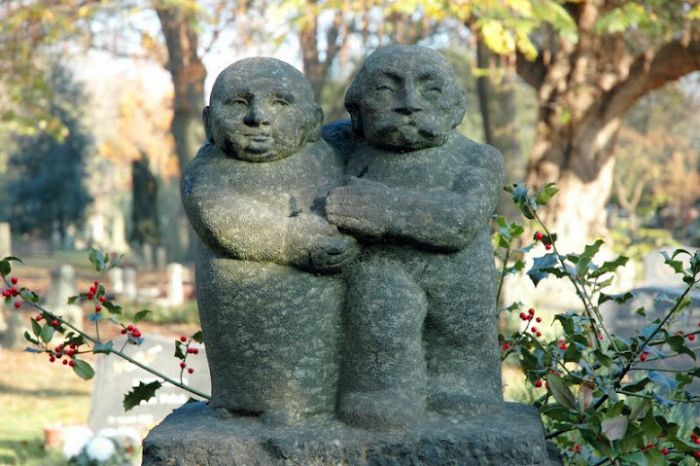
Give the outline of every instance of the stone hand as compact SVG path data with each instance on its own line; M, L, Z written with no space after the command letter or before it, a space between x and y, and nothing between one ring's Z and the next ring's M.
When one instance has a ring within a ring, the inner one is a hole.
M390 195L388 188L380 183L362 179L352 178L349 185L333 189L327 197L325 203L325 211L328 221L342 229L372 237L380 237L387 232L389 225L386 205Z
M343 235L336 236L324 236L320 237L310 251L310 261L313 270L322 273L332 273L340 271L342 267L354 259L360 250L355 239L349 236Z

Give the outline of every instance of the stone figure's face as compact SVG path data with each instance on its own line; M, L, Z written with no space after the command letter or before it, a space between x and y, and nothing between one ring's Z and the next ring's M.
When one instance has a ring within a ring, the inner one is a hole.
M370 56L348 91L346 104L353 120L353 126L371 145L398 151L408 151L443 145L452 129L461 121L464 114L465 104L463 92L457 85L450 65L438 52L421 47L401 46L392 46L379 50Z
M217 79L212 91L211 105L205 109L204 118L209 138L229 156L251 162L266 162L282 159L296 152L308 141L317 139L322 117L321 109L315 104L311 87L302 74L288 64L269 58L255 58L240 61L228 67Z

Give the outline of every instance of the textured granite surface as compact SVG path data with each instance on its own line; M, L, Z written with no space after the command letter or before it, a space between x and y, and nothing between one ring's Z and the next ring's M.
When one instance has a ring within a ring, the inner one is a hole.
M233 417L222 411L213 409L202 403L191 403L177 410L150 432L144 443L143 466L279 466L410 466L487 466L552 465L557 463L548 461L538 414L534 408L506 403L502 414L482 416L466 424L432 416L414 430L406 432L371 432L351 427L332 419L322 418L310 419L307 425L295 427L271 427L254 417Z

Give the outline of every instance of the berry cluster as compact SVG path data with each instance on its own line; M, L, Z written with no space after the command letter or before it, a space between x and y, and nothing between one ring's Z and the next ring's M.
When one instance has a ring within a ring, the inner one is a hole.
M189 338L183 334L179 339L175 341L176 347L176 355L181 361L179 365L181 369L181 376L185 369L190 374L194 373L194 368L188 367L186 361L189 354L195 355L199 354L199 349L192 346L194 342L193 338Z
M550 235L545 235L539 231L534 234L534 240L537 241L541 241L544 245L546 250L550 250L552 249L553 239Z
M132 325L124 326L122 324L122 327L121 334L124 335L128 334L130 342L136 344L139 342L135 341L131 341L133 340L141 338L142 335L140 331L136 326Z
M10 301L10 299L16 297L20 295L20 292L15 285L19 284L18 283L18 279L15 277L11 277L10 281L13 286L5 289L1 293L4 298L6 298L6 301ZM13 304L16 309L21 308L22 304L21 300L16 300Z
M66 349L65 344L61 344L56 346L53 351L49 350L48 352L49 356L49 361L52 363L57 360L61 360L63 365L71 367L75 367L75 355L79 353L79 344L70 344Z
M533 319L538 323L542 322L542 317L535 317L536 312L534 308L530 308L527 313L523 312L519 313L519 318L523 321L528 322L528 327ZM537 329L538 328L534 326L530 328L530 329L533 334L537 337L541 337L542 333Z

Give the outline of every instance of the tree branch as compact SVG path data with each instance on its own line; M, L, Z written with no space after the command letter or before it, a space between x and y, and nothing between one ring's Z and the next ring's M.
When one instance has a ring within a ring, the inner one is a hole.
M597 117L603 117L606 121L620 117L642 96L693 71L700 70L700 39L696 39L686 43L676 39L661 46L653 54L643 54L637 57L631 64L627 77L605 93L597 110Z

